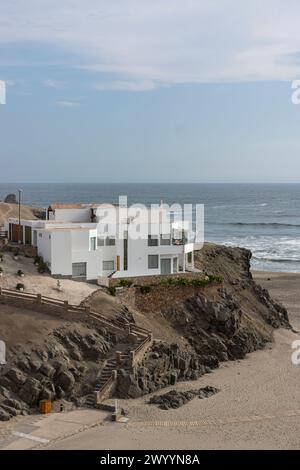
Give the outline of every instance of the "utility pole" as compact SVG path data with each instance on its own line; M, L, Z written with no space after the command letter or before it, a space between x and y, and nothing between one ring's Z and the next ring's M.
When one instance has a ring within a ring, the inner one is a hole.
M18 200L19 208L19 230L18 243L21 244L21 194L23 190L22 189L18 189L19 196Z

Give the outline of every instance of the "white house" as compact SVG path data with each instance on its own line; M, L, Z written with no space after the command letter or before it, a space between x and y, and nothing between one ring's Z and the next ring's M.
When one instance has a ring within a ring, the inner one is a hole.
M18 219L10 219L6 228L9 234L9 239L14 242L20 241L37 247L38 253L48 265L52 276L93 280L110 276L115 278L167 274L190 271L194 270L194 243L191 237L191 231L188 223L172 221L164 206L149 209L144 206L135 205L128 208L122 205L100 204L55 204L48 207L47 220L21 220L20 228Z

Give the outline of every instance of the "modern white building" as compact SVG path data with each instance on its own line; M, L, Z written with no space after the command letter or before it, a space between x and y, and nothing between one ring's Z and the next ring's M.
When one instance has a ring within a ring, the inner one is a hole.
M56 204L49 206L47 212L47 220L21 220L21 230L18 219L9 219L6 229L12 242L18 242L21 232L21 242L32 245L37 247L38 253L48 265L52 276L92 280L108 277L116 278L168 274L190 271L194 271L194 243L191 239L191 232L188 222L173 222L163 205L149 209L144 206L132 206L128 208L122 205L100 204Z

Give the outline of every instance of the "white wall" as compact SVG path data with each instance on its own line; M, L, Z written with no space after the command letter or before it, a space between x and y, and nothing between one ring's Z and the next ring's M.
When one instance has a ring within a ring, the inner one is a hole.
M97 230L75 230L71 232L71 239L72 249L71 264L74 263L86 262L87 266L87 280L91 280L96 279L101 275L101 253L97 250L90 250L90 237L97 237Z
M48 232L44 230L38 230L37 228L37 244L38 254L42 257L44 261L50 264L50 270L52 267L52 243L51 234Z
M72 275L72 260L71 231L63 230L51 231L52 249L52 254L51 273L59 275L70 276Z
M55 209L54 219L55 221L64 222L90 222L91 209L89 208L79 208L75 209ZM52 217L51 220L53 220Z

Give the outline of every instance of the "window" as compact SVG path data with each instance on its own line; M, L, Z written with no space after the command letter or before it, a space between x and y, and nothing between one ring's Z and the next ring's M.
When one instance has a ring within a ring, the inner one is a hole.
M39 233L39 237L42 238L42 233Z
M160 239L160 244L163 245L170 245L171 243L170 234L161 234Z
M190 265L192 262L192 252L189 252L187 255L187 261Z
M115 238L113 237L107 237L106 240L106 246L115 246Z
M104 246L104 242L105 242L104 238L99 238L98 236L97 242L98 248L100 246Z
M124 232L123 247L123 267L124 271L127 271L128 269L128 232L126 231Z
M96 250L97 246L97 241L96 237L91 237L90 240L90 250L92 251Z
M114 269L114 262L113 260L111 261L103 261L103 270L106 271L113 271Z
M158 236L154 235L148 235L148 246L158 246Z
M176 273L177 271L177 258L173 258L173 273Z
M148 269L158 269L159 260L159 256L157 255L148 255Z
M86 263L84 262L82 263L73 263L72 266L72 277L75 278L85 278L86 276Z

